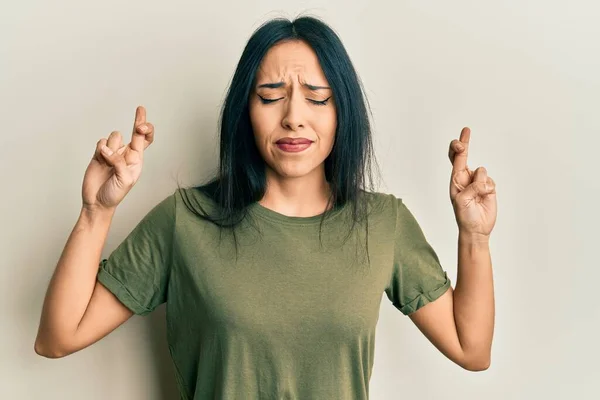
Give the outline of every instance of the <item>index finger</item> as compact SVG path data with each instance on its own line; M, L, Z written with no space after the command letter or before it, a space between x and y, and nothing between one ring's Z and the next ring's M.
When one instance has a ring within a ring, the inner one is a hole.
M138 106L136 109L136 114L133 129L131 141L131 145L132 150L135 150L141 152L144 150L144 145L145 135L137 132L136 129L139 125L146 122L146 109L142 106Z
M455 154L453 166L454 171L459 171L467 169L467 158L469 146L470 134L470 130L468 127L464 127L461 132L460 139L459 138L460 143L464 146L464 151L459 153Z

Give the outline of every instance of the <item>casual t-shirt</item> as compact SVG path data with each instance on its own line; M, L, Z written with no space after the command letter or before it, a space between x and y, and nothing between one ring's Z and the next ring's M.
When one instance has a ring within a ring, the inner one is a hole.
M143 316L165 302L168 346L175 366L177 382L182 399L368 399L369 382L374 360L375 329L384 292L395 307L407 315L439 297L450 287L450 281L413 215L401 200L390 194L369 193L368 239L363 221L348 236L351 211L349 204L335 208L324 222L319 236L321 216L303 217L284 216L255 202L248 207L248 216L236 229L237 248L230 234L224 232L221 237L217 226L198 217L187 208L178 189L154 207L99 267L98 280L136 314ZM180 189L209 211L216 204L193 188ZM364 254L368 243L369 258Z

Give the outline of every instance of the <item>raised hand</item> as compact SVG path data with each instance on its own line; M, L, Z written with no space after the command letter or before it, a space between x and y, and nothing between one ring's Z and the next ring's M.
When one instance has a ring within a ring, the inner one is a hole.
M473 171L468 168L467 163L470 135L470 129L466 127L461 130L460 140L454 139L450 144L448 156L453 166L450 183L450 197L454 210L460 233L478 236L489 237L495 224L497 213L496 186L494 180L487 175L487 171L484 167L480 167Z
M123 145L121 134L117 131L113 131L107 139L103 138L97 142L95 152L85 172L82 190L83 207L90 210L105 209L114 209L118 205L140 177L142 169L144 150L154 141L154 126L146 121L146 111L144 107L138 106L136 112L130 144Z

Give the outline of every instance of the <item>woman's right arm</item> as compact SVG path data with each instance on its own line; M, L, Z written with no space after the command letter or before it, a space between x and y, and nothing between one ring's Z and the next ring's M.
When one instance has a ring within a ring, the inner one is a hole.
M144 150L154 141L154 126L146 121L146 110L141 105L136 110L131 142L123 146L121 134L115 130L108 138L97 141L95 152L85 173L82 190L83 205L77 222L68 239L47 289L34 348L37 354L52 358L63 357L86 347L101 339L131 317L133 313L97 280L101 255L116 208L140 177L142 168Z
M69 237L50 282L45 298L38 332L35 344L36 354L51 358L63 357L91 345L111 332L132 316L133 312L123 305L115 296L96 280L101 254L115 210L90 211L82 208L79 218Z

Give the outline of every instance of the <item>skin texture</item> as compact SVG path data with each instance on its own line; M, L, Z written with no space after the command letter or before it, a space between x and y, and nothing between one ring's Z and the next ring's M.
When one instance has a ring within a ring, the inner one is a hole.
M450 182L450 197L459 229L458 242L458 271L455 289L450 288L447 292L435 301L426 305L410 315L411 320L438 349L454 362L471 371L484 371L491 365L491 349L494 329L495 307L492 266L489 244L490 234L495 224L497 211L495 183L483 166L473 171L466 165L471 132L467 126L461 131L460 138L451 141L448 154L452 167Z
M261 204L283 214L293 216L310 216L322 213L325 209L329 189L325 176L323 163L333 148L337 123L335 105L332 90L315 88L329 86L315 53L309 45L301 41L292 41L278 44L270 49L265 56L257 73L255 84L249 100L249 110L256 143L260 153L267 165L267 190ZM274 142L285 137L298 138L302 137L314 141L308 149L298 153L283 152ZM259 87L261 84L284 82L280 88ZM275 100L268 104L263 104L261 98ZM325 101L324 105L316 103Z
M140 105L136 110L130 144L124 145L120 132L116 131L97 142L95 152L85 173L82 191L82 208L78 219L67 241L47 289L34 348L37 354L50 358L58 358L66 356L89 346L107 335L132 316L132 312L127 308L107 289L97 281L98 265L116 207L139 178L142 169L143 151L154 141L154 125L146 121L146 109Z

